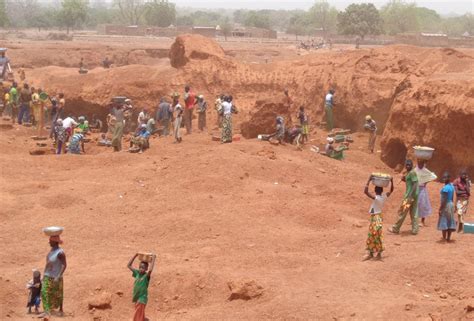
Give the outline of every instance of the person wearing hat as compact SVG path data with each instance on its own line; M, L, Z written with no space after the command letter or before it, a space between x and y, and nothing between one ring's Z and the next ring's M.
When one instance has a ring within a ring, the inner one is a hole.
M148 132L146 124L142 124L138 132L132 138L130 142L130 146L131 150L134 147L139 149L139 153L143 153L144 149L150 148L149 147L149 138L151 134Z
M86 135L89 130L89 124L85 117L86 116L80 116L78 119L79 124L78 124L77 128L81 129L83 135Z
M64 251L59 245L63 243L59 235L49 237L49 242L51 249L46 258L46 264L43 275L44 275L43 280L41 294L44 312L40 317L46 319L51 315L51 311L58 308L60 315L63 315L63 275L67 267L66 255Z
M373 153L374 153L375 144L376 140L376 136L377 128L376 123L369 114L364 118L366 119L366 123L364 124L364 128L370 133L369 136L368 147L370 152Z
M206 117L207 103L205 100L203 95L199 95L198 98L197 102L198 110L198 128L202 133L206 127Z
M327 143L325 147L325 150L326 156L339 160L345 159L344 158L344 154L343 152L346 148L342 146L341 146L337 148L334 147L334 142L335 142L334 138L330 137L327 138Z
M334 98L335 90L332 89L331 88L325 98L325 104L326 124L327 130L330 131L332 130L334 126L333 121L333 114Z

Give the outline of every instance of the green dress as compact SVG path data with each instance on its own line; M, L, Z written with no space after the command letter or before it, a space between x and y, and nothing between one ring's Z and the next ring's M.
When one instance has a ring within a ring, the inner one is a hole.
M151 277L147 274L149 273L140 274L139 270L134 269L132 275L135 279L133 290L133 298L132 302L137 303L147 304L148 298L148 289L150 278Z

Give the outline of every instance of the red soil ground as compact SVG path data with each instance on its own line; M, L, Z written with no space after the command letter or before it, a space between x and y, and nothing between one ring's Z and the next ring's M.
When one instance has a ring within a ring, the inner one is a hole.
M24 286L34 268L43 269L49 246L41 230L45 225L65 226L63 238L69 266L65 274L65 320L130 320L133 313L131 294L133 280L125 265L135 251L152 251L159 256L151 284L147 314L150 319L224 319L451 320L473 320L474 314L465 308L474 305L474 257L471 234L454 235L455 243L440 243L441 234L436 229L437 213L433 214L417 236L410 235L408 221L399 236L385 234L386 252L383 262L361 262L367 233L370 200L363 195L363 187L371 171L384 171L395 175L396 189L386 206L384 216L385 228L394 222L404 188L397 175L376 155L365 152L367 135L357 133L345 160L341 162L324 157L309 150L297 151L291 146L275 146L253 139L222 145L212 141L207 133L184 136L184 144L174 145L171 138L153 139L151 149L142 154L116 153L87 143L85 156L29 156L35 144L29 137L36 134L32 129L17 127L0 131L0 218L0 238L3 248L0 264L0 320L32 320L25 313L27 293ZM27 76L38 84L66 92L73 113L96 113L111 96L124 93L134 98L138 105L154 104L160 96L180 88L191 79L199 91L211 96L225 89L233 93L242 112L235 117L237 125L249 119L259 97L279 92L288 85L298 105L304 103L308 106L332 84L336 85L341 112L336 121L344 127L360 127L359 118L370 111L381 124L388 123L383 142L404 132L403 143L410 144L416 129L390 126L390 118L405 112L402 107L412 94L428 103L429 95L423 96L429 83L452 77L454 94L462 95L457 86L467 89L465 99L451 100L449 93L438 93L450 111L454 100L466 118L473 114L469 108L471 83L463 80L472 66L469 58L438 49L417 49L410 47L391 47L356 52L315 54L294 61L263 65L242 64L232 58L211 57L191 61L180 69L173 69L166 58L156 60L157 66L129 65L109 70L93 69L88 75L79 76L76 69L55 66L27 69ZM264 289L261 296L248 301L231 300L228 282L253 281ZM110 293L112 309L89 311L87 302L100 293ZM431 183L429 189L435 213L439 203L439 183ZM312 144L321 144L327 134L317 129ZM314 122L320 118L318 101L309 113ZM428 132L441 122L433 115L432 124L416 131ZM428 54L437 55L438 67L423 61ZM456 167L461 156L453 153L453 160L439 165ZM436 129L436 135L426 136L426 143L437 142L442 134ZM427 120L415 114L412 127ZM442 153L451 153L460 146L452 144ZM426 114L437 108L427 103ZM403 93L394 98L398 89Z

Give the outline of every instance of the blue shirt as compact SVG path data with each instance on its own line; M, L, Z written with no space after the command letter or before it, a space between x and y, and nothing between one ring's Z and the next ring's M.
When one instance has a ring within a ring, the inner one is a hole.
M442 197L444 192L445 193L447 194L447 202L453 202L454 190L455 192L454 186L450 183L446 185L441 189L441 193Z
M140 137L146 138L150 137L150 133L146 130L145 131L141 131L139 134Z

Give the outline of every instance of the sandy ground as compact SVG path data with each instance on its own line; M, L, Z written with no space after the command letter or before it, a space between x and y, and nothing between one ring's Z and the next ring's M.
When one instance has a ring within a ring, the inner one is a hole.
M131 294L133 280L125 265L135 251L152 251L158 255L157 265L151 281L147 316L151 319L229 319L414 320L470 320L474 315L463 310L474 301L472 236L455 234L452 244L442 243L436 227L437 215L432 215L418 236L410 236L408 223L400 235L386 235L386 250L383 262L361 262L367 233L370 200L363 195L363 188L370 171L392 172L376 157L365 152L366 136L358 133L345 161L341 162L316 154L308 149L297 151L291 146L274 146L255 140L245 140L224 145L211 141L208 133L185 136L182 145L172 144L172 138L152 139L152 148L143 154L114 153L109 149L87 144L85 156L31 156L27 153L35 144L29 137L35 133L31 129L17 128L0 133L1 203L0 240L3 246L0 268L0 308L2 320L31 320L25 313L26 296L25 283L30 277L32 268L43 268L49 245L40 228L50 225L65 226L63 238L69 266L65 274L65 320L130 320L133 313ZM253 280L263 288L263 295L250 301L229 301L228 281ZM396 175L396 188L385 209L385 228L395 221L397 209L404 189ZM112 308L104 311L88 311L87 301L102 291L112 294ZM440 184L432 183L429 189L434 208L438 206ZM319 131L313 138L323 139L324 133Z

